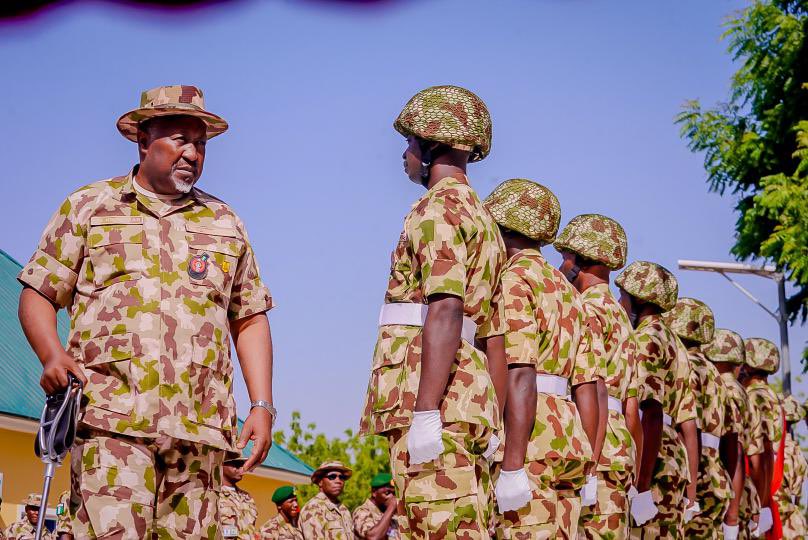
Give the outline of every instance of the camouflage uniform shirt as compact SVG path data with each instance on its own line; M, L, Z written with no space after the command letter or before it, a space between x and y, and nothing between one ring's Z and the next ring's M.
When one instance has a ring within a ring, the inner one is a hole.
M761 453L763 449L759 442L762 438L761 430L762 430L760 415L757 409L749 406L749 400L746 391L731 372L720 374L727 394L727 408L725 414L728 431L738 433L738 439L745 454L754 455Z
M331 502L322 491L306 503L300 512L299 525L306 540L318 540L322 539L333 540L346 540L355 538L353 522L350 511L344 505Z
M751 406L759 411L761 422L761 432L762 438L752 442L760 444L762 448L764 438L770 441L772 446L772 451L776 454L778 449L778 445L783 435L783 424L782 409L779 398L776 394L765 381L757 380L753 380L746 388L747 395L749 396Z
M169 204L146 196L133 189L134 169L129 175L87 185L68 197L48 223L37 250L19 275L20 282L35 289L70 314L71 324L67 350L82 366L88 382L84 389L84 425L133 437L155 437L162 435L230 450L236 431L236 412L232 389L233 368L230 358L229 322L270 309L273 305L269 291L263 284L242 222L228 205L195 188L187 195Z
M262 527L257 537L259 540L303 540L303 535L302 531L291 523L280 513L266 522Z
M500 303L496 301L500 274L505 262L505 249L498 227L475 193L465 180L448 177L441 180L416 202L405 220L404 228L393 254L385 303L425 303L430 295L441 293L463 298L464 314L478 325L477 338L504 334ZM360 427L361 433L382 433L410 426L420 378L421 326L387 325L379 328L365 407ZM499 427L497 402L484 354L462 339L441 404L441 416L444 423L461 422L495 428Z
M374 502L372 499L367 499L365 502L354 510L353 515L354 530L358 538L365 539L368 532L381 520L383 513ZM391 525L388 529L387 534L387 538L400 539L396 521L395 518L391 520Z
M255 533L255 524L257 517L257 508L251 495L241 489L222 486L218 502L220 529L225 538L235 538L251 540Z
M31 524L28 520L26 516L24 516L6 528L2 535L5 540L34 540L36 530L36 526ZM41 538L44 540L54 540L53 534L46 529L44 529Z
M727 406L727 390L723 380L714 364L708 360L700 350L691 350L687 352L691 368L690 385L696 397L696 408L699 426L702 432L721 437L729 431L725 417Z

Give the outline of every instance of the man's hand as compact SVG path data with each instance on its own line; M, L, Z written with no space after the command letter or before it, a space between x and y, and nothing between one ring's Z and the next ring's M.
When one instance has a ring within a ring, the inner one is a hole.
M249 472L265 460L272 444L271 436L272 428L272 418L269 412L262 407L254 407L245 421L236 447L241 450L244 449L248 441L252 441L253 445L252 452L250 456L241 468L241 472Z
M43 364L43 372L39 383L47 395L49 395L66 388L68 384L68 372L72 373L85 386L87 382L87 379L79 365L72 356L62 350L46 360Z

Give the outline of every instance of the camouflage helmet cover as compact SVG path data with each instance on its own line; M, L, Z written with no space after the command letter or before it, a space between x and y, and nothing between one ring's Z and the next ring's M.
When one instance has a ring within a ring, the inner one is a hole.
M702 351L711 362L725 362L736 365L742 365L745 361L745 343L741 336L737 333L727 329L717 328L714 332L714 336L711 342L702 346Z
M41 507L42 496L38 493L30 493L22 502L24 506L32 506Z
M492 136L492 124L488 109L480 98L470 91L460 87L449 85L431 87L421 91L410 99L394 123L394 128L405 137L416 136L426 140L442 143L458 149L472 152L468 161L479 161L485 158L490 151Z
M715 328L713 311L704 302L691 298L684 297L678 299L673 309L666 314L666 320L671 330L681 338L693 341L699 344L707 344L713 339Z
M805 418L805 411L802 406L792 394L781 399L781 401L786 422L798 422Z
M775 373L779 369L780 359L780 355L779 350L773 342L763 338L748 338L745 340L746 358L746 365L754 369L759 369L768 373Z
M525 179L511 179L503 182L485 199L484 204L499 225L507 229L512 230L532 239L545 243L552 242L558 229L561 215L559 200L549 189L535 182Z
M597 214L584 214L575 217L568 223L554 243L554 247L559 251L566 251L603 264L612 270L618 270L625 265L627 254L627 238L624 230L618 222L608 217Z
M669 270L658 264L645 261L635 261L626 268L616 279L615 284L635 298L659 306L664 312L674 308L678 295L678 283L675 277Z

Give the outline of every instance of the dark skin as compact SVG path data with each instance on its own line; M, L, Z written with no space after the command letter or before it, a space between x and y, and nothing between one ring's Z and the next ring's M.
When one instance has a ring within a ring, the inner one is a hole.
M757 489L761 507L770 507L771 503L770 487L774 470L774 451L772 443L767 437L764 441L764 451L759 454L748 456L749 468L749 472L756 489ZM755 381L761 381L766 384L767 378L767 373L757 370L749 370L746 365L742 367L740 380L744 387L747 387Z
M140 165L136 177L137 182L146 189L160 195L173 196L187 193L200 177L203 169L207 139L205 126L203 122L197 118L189 116L169 116L155 118L144 124L137 134L138 149L140 156Z
M38 520L39 512L39 507L30 505L26 505L24 510L26 517L31 525L36 526Z
M318 482L321 492L332 502L339 505L339 498L343 491L345 486L345 482L344 475L338 471L327 471Z
M696 492L699 464L699 457L702 453L701 440L700 436L701 432L698 428L696 421L692 419L678 425L677 428L680 438L686 449L688 457L689 472L692 480L686 487L686 496L692 502L696 501L697 491ZM698 351L700 346L698 343L686 339L682 339L684 346L690 351Z
M728 525L737 525L739 518L739 507L744 488L745 478L744 454L738 439L738 434L734 433L729 433L722 437L719 449L722 461L730 475L734 497L730 500L727 512L723 521ZM737 366L733 364L725 362L716 362L714 364L719 373L732 373L737 377Z
M535 380L536 375L534 366L515 365L508 368L508 401L505 411L505 424L508 443L505 447L505 454L503 460L503 470L512 471L523 467L530 435L532 431L536 413L537 393ZM583 428L592 447L597 449L599 430L599 405L597 383L594 381L574 386L572 390L572 396L579 410ZM526 249L540 250L541 244L518 233L500 228L506 247L506 253L509 258ZM603 443L602 437L600 441L600 449Z
M505 355L505 340L504 335L500 335L490 337L486 339L476 339L477 348L485 353L488 370L490 374L496 395L499 408L498 412L501 420L503 418L507 400L508 386L508 370L507 361Z
M295 495L284 501L278 506L277 504L278 512L283 515L286 520L294 526L298 527L298 520L300 512L299 502Z
M394 489L389 486L378 487L371 490L371 499L374 503L383 513L379 521L369 530L365 536L365 540L383 540L387 537L387 533L396 515L397 505Z
M223 472L222 479L223 485L228 487L235 488L237 483L243 478L244 472L240 465L227 463L223 465L222 472Z

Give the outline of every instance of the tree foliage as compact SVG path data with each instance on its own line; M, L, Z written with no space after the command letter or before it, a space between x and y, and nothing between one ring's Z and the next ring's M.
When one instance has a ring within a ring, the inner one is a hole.
M341 500L351 510L363 503L370 494L370 479L379 472L389 472L389 457L387 441L383 437L372 436L362 437L348 429L344 431L344 437L329 438L318 431L315 423L303 424L299 411L293 411L288 434L282 429L274 432L274 441L284 447L315 469L323 462L337 460L341 461L353 470L352 478L348 480ZM319 492L318 486L310 485L298 486L299 501L301 505Z
M729 42L729 50L740 69L733 75L729 100L706 109L696 100L687 102L677 119L692 151L703 153L710 190L724 195L727 191L737 197L736 241L731 251L738 259L763 258L771 261L797 286L797 292L787 300L788 314L792 321L799 317L804 323L808 312L808 0L754 0L750 6L729 19L724 37ZM802 356L808 361L808 348Z

